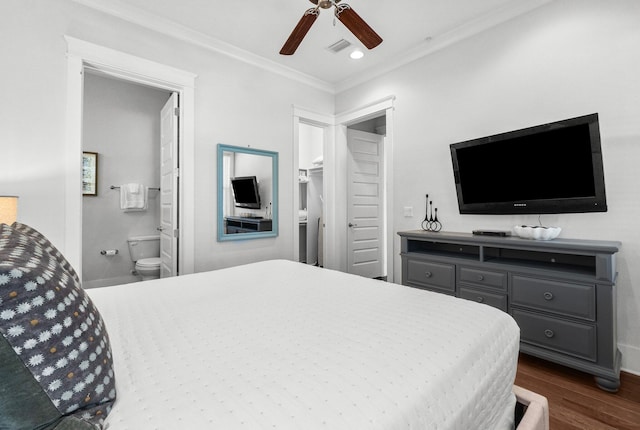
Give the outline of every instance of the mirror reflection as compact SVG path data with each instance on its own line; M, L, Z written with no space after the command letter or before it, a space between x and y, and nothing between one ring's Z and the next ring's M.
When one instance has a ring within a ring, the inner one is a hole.
M235 240L277 236L277 160L278 154L274 152L219 144L217 156L218 166L218 241Z

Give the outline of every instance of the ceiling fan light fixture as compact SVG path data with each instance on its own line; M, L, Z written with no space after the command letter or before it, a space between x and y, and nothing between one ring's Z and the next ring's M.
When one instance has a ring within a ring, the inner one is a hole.
M307 10L294 29L280 51L281 55L292 55L296 50L319 15L319 9L327 9L333 6L335 8L334 15L366 48L372 49L379 45L383 40L348 4L339 4L341 0L309 0L317 7Z
M339 3L342 0L310 0L310 2L316 5L321 8L326 9L327 9Z

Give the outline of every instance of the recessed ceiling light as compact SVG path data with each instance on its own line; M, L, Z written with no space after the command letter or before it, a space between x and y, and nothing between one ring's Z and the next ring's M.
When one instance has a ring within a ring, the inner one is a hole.
M355 59L361 59L364 55L364 53L360 50L355 50L351 52L350 57L350 58Z

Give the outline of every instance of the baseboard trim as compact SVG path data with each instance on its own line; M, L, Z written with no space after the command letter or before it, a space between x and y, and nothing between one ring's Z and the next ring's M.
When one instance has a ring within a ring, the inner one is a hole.
M638 376L640 376L640 348L635 346L622 344L618 344L618 347L622 354L621 370L628 373Z
M136 282L140 279L136 277L129 274L129 276L123 276L111 278L102 279L86 281L82 281L82 289L88 289L97 288L110 286L135 282Z

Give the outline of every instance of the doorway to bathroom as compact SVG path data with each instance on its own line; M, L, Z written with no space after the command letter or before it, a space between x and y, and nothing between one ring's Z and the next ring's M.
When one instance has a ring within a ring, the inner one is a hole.
M176 263L172 269L172 275L191 274L195 269L195 222L195 83L197 75L181 69L64 35L67 46L67 83L66 130L65 231L64 254L80 274L83 270L82 251L83 234L82 229L82 203L86 198L81 191L83 186L82 169L80 158L83 146L83 125L84 81L86 73L93 73L177 94L179 98L179 130L177 134L179 145L173 154L173 159L180 164L174 169L175 189L171 192L176 202L172 234L179 242L173 241L176 251L173 255ZM98 184L103 183L97 173Z
M176 189L174 184L160 179L164 174L173 172L171 150L161 150L162 126L161 112L169 100L178 96L170 91L87 71L84 77L83 131L82 146L83 151L97 154L98 178L95 195L83 195L82 210L82 281L85 288L99 287L134 282L160 272L160 241L161 229L166 228L166 218L171 219L175 208L163 198L163 191ZM142 261L143 256L146 268L134 262ZM137 253L145 247L144 255ZM165 276L172 272L165 270Z

